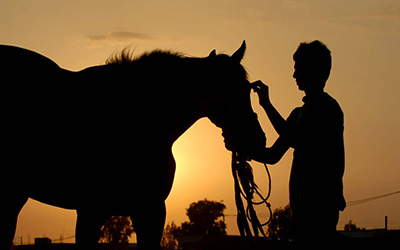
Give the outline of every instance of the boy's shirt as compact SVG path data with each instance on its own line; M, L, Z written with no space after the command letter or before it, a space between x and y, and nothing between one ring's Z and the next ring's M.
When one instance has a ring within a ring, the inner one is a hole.
M307 97L303 98L304 105L293 110L287 119L288 125L288 134L283 136L285 136L290 146L294 148L294 154L290 180L290 203L293 208L300 207L311 207L316 204L330 207L339 210L344 210L346 204L343 195L343 186L342 179L344 172L344 143L343 139L344 123L343 113L339 105L336 100L326 93L313 99Z

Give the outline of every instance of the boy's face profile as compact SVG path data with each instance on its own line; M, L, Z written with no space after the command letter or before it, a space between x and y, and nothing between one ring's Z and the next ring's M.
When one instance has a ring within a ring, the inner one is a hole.
M318 70L315 65L310 64L309 62L299 61L295 61L293 77L295 79L298 86L299 90L304 91L313 91L323 89L324 84L321 84L325 82L321 80L320 76L320 72L318 72Z
M311 76L310 70L306 67L305 63L297 62L295 62L294 69L293 78L295 79L298 86L299 90L304 91L309 88L309 87L312 83L310 82L312 81Z

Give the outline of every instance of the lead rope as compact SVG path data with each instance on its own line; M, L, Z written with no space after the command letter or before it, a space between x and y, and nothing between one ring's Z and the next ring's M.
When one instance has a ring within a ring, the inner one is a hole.
M266 164L264 164L268 177L268 194L264 197L260 192L254 181L254 178L252 168L245 158L239 156L237 152L233 152L232 157L232 172L234 180L235 199L237 210L237 222L239 231L243 241L243 245L249 247L246 249L256 249L256 242L260 232L265 238L267 237L262 227L266 225L271 221L272 215L271 205L268 202L271 192L271 177ZM254 206L260 205L265 204L269 212L269 218L267 222L261 224L255 211ZM255 194L262 200L258 202L254 202L254 197ZM242 197L246 200L247 205L245 210ZM251 230L248 222L250 221L253 230ZM252 231L255 233L253 237Z

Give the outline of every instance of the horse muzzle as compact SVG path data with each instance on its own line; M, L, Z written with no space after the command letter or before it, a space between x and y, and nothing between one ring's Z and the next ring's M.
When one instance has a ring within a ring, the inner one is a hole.
M230 151L237 152L244 155L251 155L252 152L258 151L265 148L266 144L266 137L257 119L244 119L246 120L232 122L230 126L226 126L223 130L222 136L224 137L224 141L226 149Z

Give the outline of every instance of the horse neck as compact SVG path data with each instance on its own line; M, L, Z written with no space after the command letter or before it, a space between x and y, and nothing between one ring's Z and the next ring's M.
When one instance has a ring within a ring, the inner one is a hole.
M137 84L133 94L131 89L126 91L131 99L133 99L133 103L130 103L134 110L137 125L139 137L146 135L150 141L156 141L161 145L172 146L173 143L200 118L206 117L206 113L205 109L207 102L207 98L198 94L198 91L191 89L191 86L204 86L202 82L195 82L187 83L185 79L189 79L191 75L198 75L197 66L203 60L189 59L184 62L185 70L179 69L185 72L185 77L180 78L185 80L167 79L159 79L174 84L167 85L151 82L147 84ZM88 82L109 83L116 82L112 80L117 74L107 66L94 66L78 72L80 81L84 83ZM152 101L143 106L143 100L148 99ZM103 88L109 92L109 88ZM155 84L156 88L151 89ZM132 112L132 110L127 110L127 112Z
M191 100L185 102L181 104L172 103L172 105L165 105L160 112L160 119L163 124L159 124L159 125L166 136L167 143L172 145L175 141L197 121L205 116L204 111L203 113L201 102Z
M193 76L204 75L203 65L206 60L199 58L185 58L180 61L181 64L174 67L180 71L175 74L180 76L180 80L174 79L163 79L167 82L173 83L166 89L160 90L161 99L156 95L160 109L158 112L161 120L163 124L161 126L165 129L163 134L167 135L169 143L173 144L174 142L198 120L207 116L208 103L209 97L203 96L210 93L208 89L204 90L200 88L208 88L206 83L204 85L205 79L193 79ZM191 81L186 80L191 78Z

